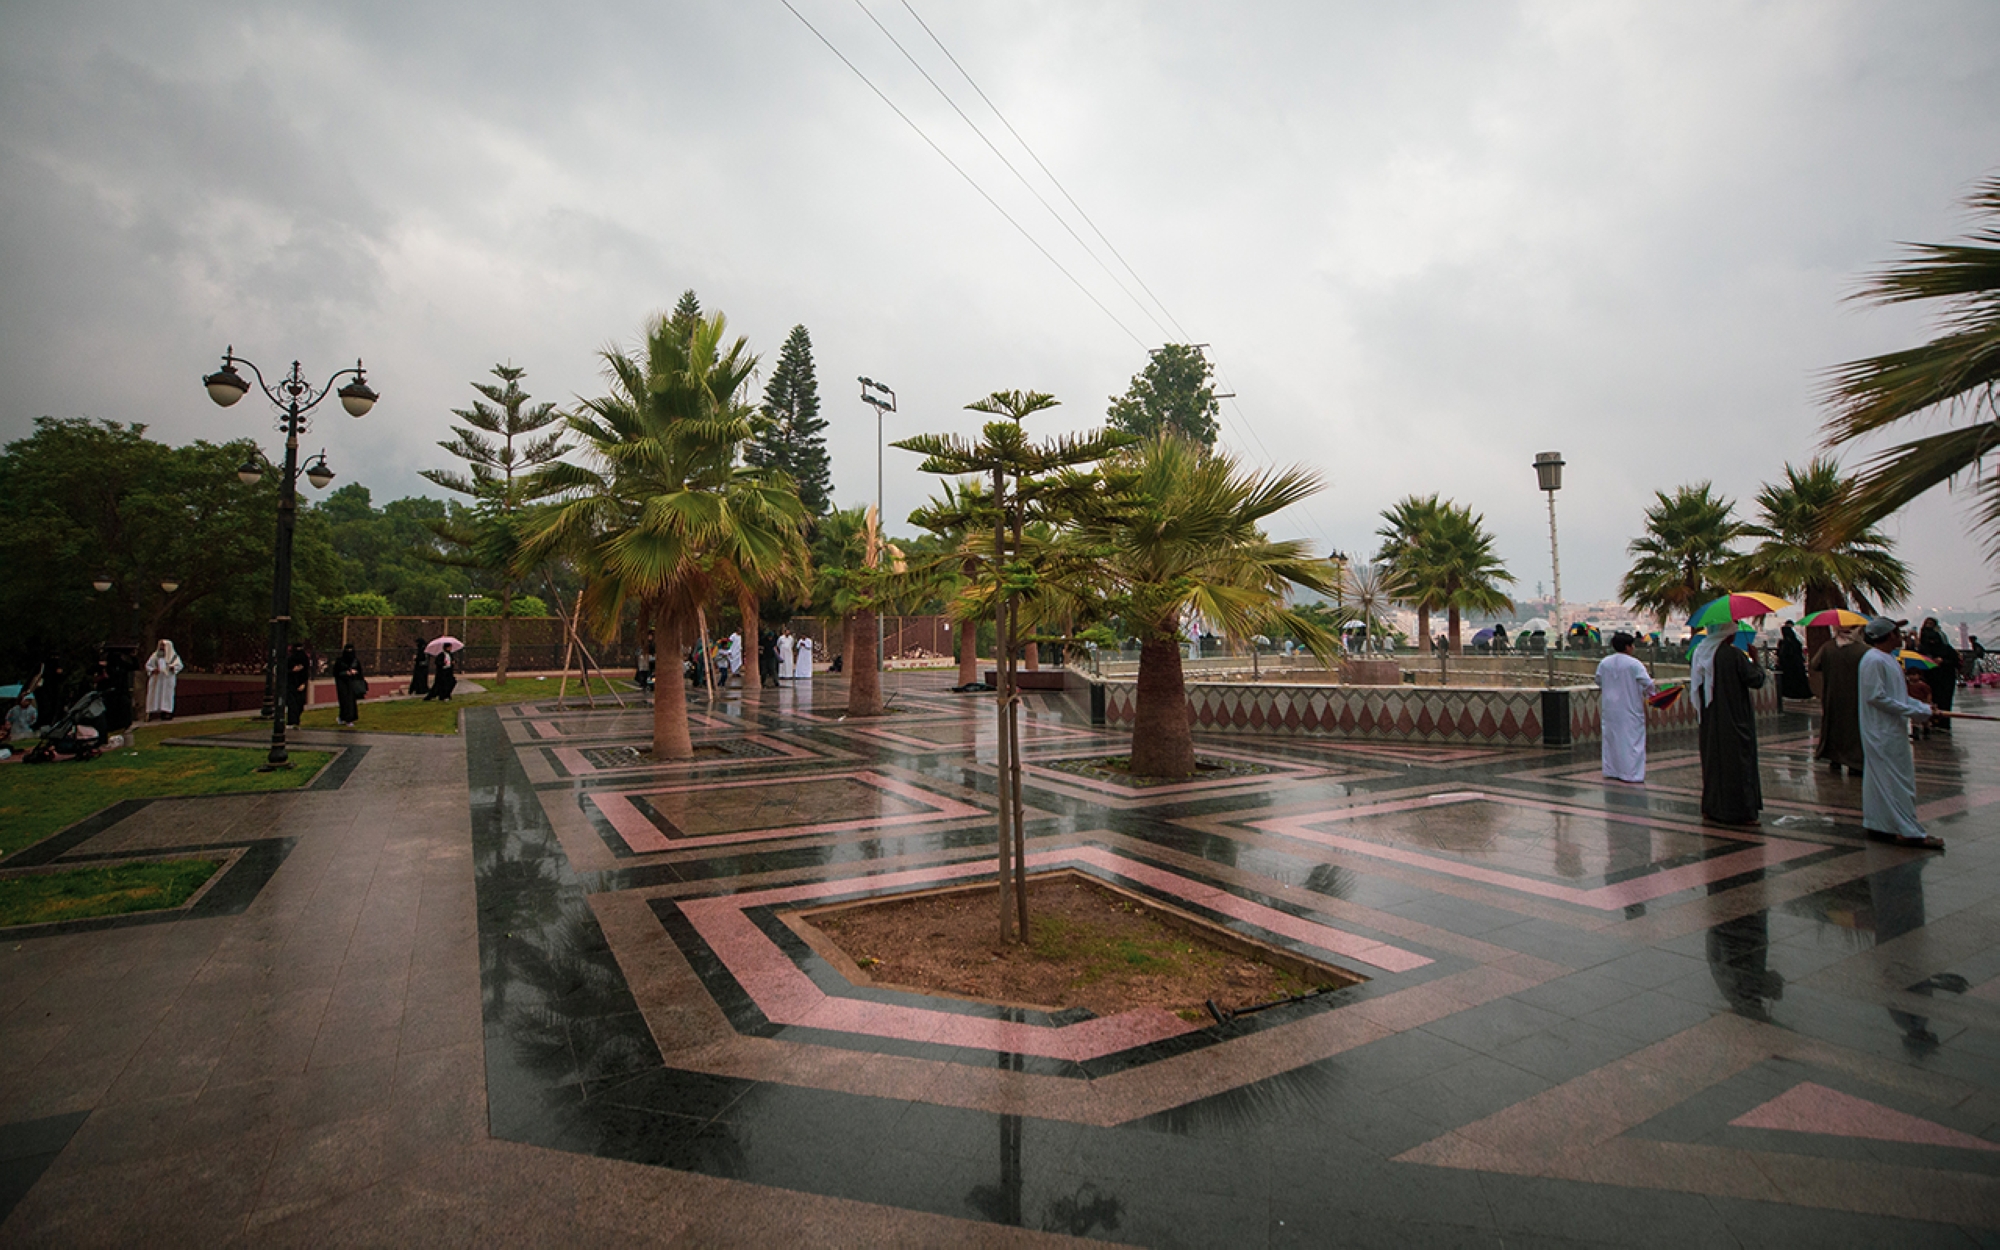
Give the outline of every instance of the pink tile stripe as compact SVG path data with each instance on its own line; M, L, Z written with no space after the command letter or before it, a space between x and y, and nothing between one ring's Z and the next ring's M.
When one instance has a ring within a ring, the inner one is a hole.
M1999 1144L1811 1082L1804 1082L1729 1122L1731 1126L1869 1139L1882 1141L2000 1152Z
M551 752L572 776L593 775L616 770L602 770L591 764L577 747L554 747ZM743 740L772 748L784 759L814 759L813 752L779 740L755 734L743 735ZM654 768L693 767L715 766L719 764L773 762L768 756L762 759L705 759L649 765Z
M1777 838L1763 838L1515 796L1474 791L1461 791L1253 822L1251 828L1470 880L1593 908L1614 910L1826 850L1823 846ZM1744 850L1614 884L1586 889L1549 882L1373 841L1330 833L1317 828L1322 824L1470 802L1488 802L1668 830L1681 834L1745 842Z
M883 828L985 815L983 809L921 789L906 782L872 772L852 772L694 784L606 793L593 793L587 796L631 850L638 854L834 833L860 829ZM631 798L673 793L759 787L791 787L823 780L852 780L932 809L924 812L886 814L845 820L670 840L637 809Z
M678 906L767 1017L777 1023L1082 1061L1189 1031L1196 1027L1161 1009L1139 1009L1056 1028L993 1020L916 1007L828 997L743 913L749 907L805 901L848 893L860 886L888 891L984 876L992 869L976 862L889 873L864 878L827 881L679 902ZM1432 962L1425 957L1275 911L1095 847L1032 853L1027 862L1035 868L1083 861L1333 953L1399 972Z

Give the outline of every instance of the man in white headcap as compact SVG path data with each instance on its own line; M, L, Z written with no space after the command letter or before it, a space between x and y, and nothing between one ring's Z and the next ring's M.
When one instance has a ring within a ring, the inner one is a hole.
M1911 721L1922 724L1930 720L1931 707L1909 697L1903 669L1895 657L1901 646L1903 622L1880 616L1870 619L1861 632L1869 650L1862 657L1859 676L1859 723L1865 762L1863 777L1863 829L1869 838L1918 849L1944 850L1944 840L1928 835L1916 818L1914 772L1909 730Z
M1613 653L1602 660L1595 673L1601 693L1600 706L1602 771L1607 778L1633 783L1645 782L1648 698L1657 692L1656 684L1641 662L1632 655L1634 637L1621 631L1612 636Z

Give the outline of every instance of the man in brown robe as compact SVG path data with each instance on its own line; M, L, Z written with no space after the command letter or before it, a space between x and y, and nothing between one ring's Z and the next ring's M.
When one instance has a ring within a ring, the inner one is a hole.
M1864 760L1859 721L1859 673L1862 658L1868 649L1852 630L1843 630L1816 652L1810 663L1811 672L1818 682L1821 713L1820 736L1815 758L1827 761L1836 775L1844 765L1853 776L1862 774Z

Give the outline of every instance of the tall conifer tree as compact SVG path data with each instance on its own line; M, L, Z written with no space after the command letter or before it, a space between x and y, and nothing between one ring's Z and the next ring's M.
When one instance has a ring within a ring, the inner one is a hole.
M766 388L759 431L745 449L745 460L751 467L781 469L795 481L801 500L811 516L824 516L830 508L830 461L823 433L827 423L818 416L817 387L809 333L802 324L791 330Z
M471 476L448 470L421 470L421 475L440 486L475 500L468 513L432 523L432 530L459 550L445 562L492 572L499 580L500 626L496 679L507 679L514 597L521 582L512 570L519 543L518 527L524 507L541 496L532 473L559 459L567 451L562 430L541 433L564 418L553 403L530 404L530 396L518 386L526 370L510 365L495 365L491 371L501 384L474 382L472 387L486 402L475 401L469 409L451 411L467 425L453 427L454 438L437 444L469 466Z

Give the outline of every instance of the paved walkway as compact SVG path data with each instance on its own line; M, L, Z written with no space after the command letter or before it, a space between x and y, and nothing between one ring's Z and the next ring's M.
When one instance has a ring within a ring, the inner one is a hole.
M1471 750L1216 736L1201 750L1236 767L1182 786L1132 787L1076 767L1125 744L1040 703L1026 720L1030 852L1350 969L1363 984L1216 1027L1145 1012L1082 1020L852 985L783 923L787 908L974 879L990 870L991 703L942 693L937 674L891 676L897 714L867 723L842 719L843 685L827 680L697 712L697 762L657 768L633 756L649 721L642 711L468 708L463 740L305 733L350 750L307 792L128 804L49 843L58 860L194 846L230 847L230 875L186 915L12 936L0 950L0 1241L19 1243L687 1240L832 1244L1012 1241L1055 1231L1150 1244L1992 1244L2000 1225L2000 738L1976 724L1919 744L1920 802L1952 850L1940 859L1860 840L1858 782L1811 768L1805 716L1765 729L1766 825L1753 833L1701 826L1691 742L1659 740L1644 791L1602 782L1593 752Z

